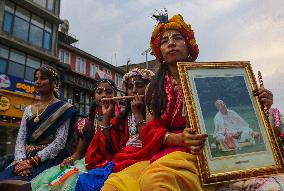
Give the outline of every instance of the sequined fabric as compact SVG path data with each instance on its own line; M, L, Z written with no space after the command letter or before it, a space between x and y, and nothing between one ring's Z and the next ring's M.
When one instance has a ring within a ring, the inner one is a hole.
M165 74L165 89L167 97L167 104L166 109L161 118L163 122L166 126L170 125L169 128L174 129L183 129L186 123L186 119L183 115L182 117L183 103L183 92L181 86L171 75L167 74L166 76Z

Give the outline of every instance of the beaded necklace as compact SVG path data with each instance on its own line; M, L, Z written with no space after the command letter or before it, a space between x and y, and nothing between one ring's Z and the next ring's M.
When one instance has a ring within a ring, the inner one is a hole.
M128 116L128 122L130 136L131 135L133 136L137 134L137 130L135 122L133 113L130 113Z
M95 131L97 131L98 123L98 122L102 122L103 118L103 116L99 114L99 112L98 107L95 112L94 123Z

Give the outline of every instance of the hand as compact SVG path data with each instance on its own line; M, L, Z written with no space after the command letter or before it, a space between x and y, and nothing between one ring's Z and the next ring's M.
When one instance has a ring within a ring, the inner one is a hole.
M60 164L60 168L63 168L68 165L74 165L74 158L73 157L69 157L65 159L64 159L62 163Z
M26 173L24 173L24 175L30 171L30 169L34 168L33 167L33 166L30 162L29 160L25 160L20 162L15 166L15 174L19 174L24 171L26 171ZM28 169L29 171L27 171Z
M27 169L22 171L17 175L23 176L27 176L31 175L31 170L29 169Z
M268 90L262 87L261 87L259 88L254 91L253 90L253 94L254 96L258 96L262 105L267 107L268 111L273 103L273 96L272 92L271 92Z
M14 171L16 171L14 172L19 171L20 168L23 164L24 166L25 161L24 163L24 160L21 161L15 164Z
M142 108L144 104L143 99L140 95L139 97L137 93L135 96L134 94L134 99L130 102L131 106L131 109L134 115L137 113L140 113L138 114L142 113Z
M114 102L110 100L105 100L107 101L103 101L102 104L102 109L103 117L110 117L112 114L114 110Z
M189 128L185 128L182 133L181 135L182 137L183 146L187 147L188 148L190 153L196 155L200 154L204 146L204 144L208 136L207 134L195 134L196 130L193 131Z

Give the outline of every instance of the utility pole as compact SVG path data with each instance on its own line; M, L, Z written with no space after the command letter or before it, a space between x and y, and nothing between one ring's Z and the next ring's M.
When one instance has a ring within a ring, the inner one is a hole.
M149 48L147 49L140 54L143 56L145 55L146 59L146 69L148 69L148 53L152 52L151 51L151 48Z
M131 61L129 57L126 64L126 71L128 74L129 70L129 64Z
M115 51L115 66L117 66L117 62L116 53Z

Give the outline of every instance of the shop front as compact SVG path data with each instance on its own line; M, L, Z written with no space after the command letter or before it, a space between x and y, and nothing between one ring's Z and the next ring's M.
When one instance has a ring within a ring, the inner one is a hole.
M34 103L38 98L35 94L33 83L10 75L4 74L0 74L0 152L2 156L8 154L14 154L14 147L16 140L17 133L20 126L21 120L25 107L29 105Z
M79 112L81 116L87 116L89 113L90 107L92 103L92 92L95 82L95 80L88 78L82 76L75 73L69 73L64 75L62 87L63 93L61 99L67 101L75 106Z

